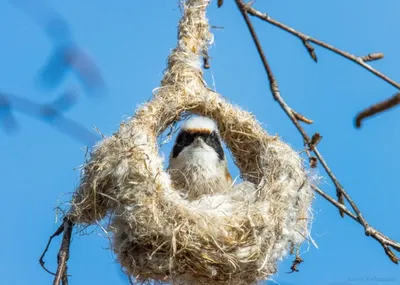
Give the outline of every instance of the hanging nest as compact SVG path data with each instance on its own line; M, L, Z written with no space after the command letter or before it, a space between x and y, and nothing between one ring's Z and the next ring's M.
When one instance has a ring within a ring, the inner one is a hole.
M181 284L250 284L276 273L277 261L287 255L291 246L301 244L309 235L309 209L313 194L300 157L294 150L275 136L269 136L252 115L229 103L220 95L207 88L202 78L201 59L212 39L205 14L208 0L189 0L184 5L184 14L179 24L178 45L169 56L168 64L161 87L157 89L152 100L140 107L132 118L121 125L119 131L96 146L83 169L81 182L72 201L73 207L71 211L76 223L93 224L112 212L113 247L119 262L129 274L141 280L151 280ZM189 201L171 186L170 176L163 168L163 160L159 154L157 139L167 127L178 120L186 112L206 116L216 121L222 138L231 151L244 182L234 186L229 193L206 195L194 201Z

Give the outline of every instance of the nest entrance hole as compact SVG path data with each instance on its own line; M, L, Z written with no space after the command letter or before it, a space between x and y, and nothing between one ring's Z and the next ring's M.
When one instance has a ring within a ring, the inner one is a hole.
M199 116L190 112L186 112L182 114L180 119L173 123L168 127L159 135L157 139L157 143L159 148L159 155L164 158L163 168L166 169L168 168L169 160L169 156L171 152L180 129L185 122L191 118ZM235 164L233 155L229 148L228 148L226 144L222 139L222 144L223 148L228 164L228 170L235 184L243 182L239 168Z

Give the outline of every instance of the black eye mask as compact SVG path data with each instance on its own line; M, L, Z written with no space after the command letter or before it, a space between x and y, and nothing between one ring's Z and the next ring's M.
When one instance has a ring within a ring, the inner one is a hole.
M219 159L223 160L224 158L224 154L220 140L218 136L215 131L212 132L208 134L203 132L197 132L189 133L185 131L181 131L177 138L175 145L173 149L172 156L173 158L177 157L182 150L186 147L190 145L197 137L201 137L204 142L215 150L218 155Z

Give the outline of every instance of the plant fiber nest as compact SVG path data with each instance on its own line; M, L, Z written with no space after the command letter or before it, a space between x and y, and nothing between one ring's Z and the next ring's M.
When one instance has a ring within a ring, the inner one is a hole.
M212 40L206 16L207 0L189 0L183 4L184 12L179 25L177 47L171 52L161 85L155 92L152 99L137 109L133 117L120 125L119 131L109 137L104 138L93 150L90 158L84 165L80 184L73 198L71 212L77 224L94 224L112 212L111 229L113 233L113 248L119 262L129 275L133 275L139 280L149 280L179 284L252 284L276 273L277 261L287 255L291 247L300 245L309 236L310 210L313 194L300 155L276 136L269 136L251 114L227 102L222 96L208 88L203 80L201 59ZM163 159L159 154L157 139L167 128L188 112L209 117L216 121L222 138L232 153L235 163L240 170L244 182L233 186L230 192L205 195L194 201L187 200L184 194L188 190L172 188L170 177L163 167Z

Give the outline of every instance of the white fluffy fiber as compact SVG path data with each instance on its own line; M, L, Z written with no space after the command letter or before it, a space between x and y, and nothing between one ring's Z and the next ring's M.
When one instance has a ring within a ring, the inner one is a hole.
M153 280L161 282L192 284L252 284L275 273L277 261L287 255L290 246L301 244L309 234L309 210L313 194L299 155L277 137L268 135L252 115L229 103L218 94L208 89L203 80L200 65L201 55L212 39L206 17L207 0L189 0L184 3L184 14L179 24L178 45L171 53L163 81L152 100L138 109L132 119L123 124L113 136L104 139L94 150L84 168L81 181L73 200L73 211L77 223L92 224L103 218L112 211L113 248L121 264L127 272L141 280ZM172 188L170 178L163 168L163 162L158 152L157 137L172 123L178 120L185 111L209 117L216 121L222 138L230 149L245 181L226 194L202 196L199 200L189 201Z

